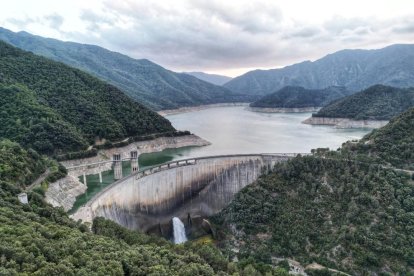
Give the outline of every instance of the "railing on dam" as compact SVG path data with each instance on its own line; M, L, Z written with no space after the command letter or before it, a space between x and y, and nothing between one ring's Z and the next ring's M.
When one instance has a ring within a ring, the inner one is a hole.
M150 170L149 169L158 167L162 165L166 165L169 163L175 163L178 161L194 160L195 159L199 160L204 159L226 157L250 156L266 155L269 156L279 156L294 157L300 155L304 156L309 155L311 155L311 153L263 153L259 154L235 154L225 155L207 156L197 157L179 160L176 160L165 163L148 168L144 169L146 170ZM78 165L65 167L68 171L77 169L90 167L102 165L115 162L113 161L115 160L103 160L105 161L94 162ZM120 160L117 161L128 161L136 158L124 158Z
M143 177L159 172L180 167L187 166L195 165L202 160L226 158L234 158L241 157L239 158L254 157L270 157L289 158L293 158L300 155L303 156L312 155L309 153L262 153L260 154L237 154L225 155L207 156L177 160L172 161L153 166L133 173L120 179L109 185L103 189L98 193L91 198L84 206L89 206L103 194L109 190L123 182L128 179L133 177L138 180ZM92 165L108 163L114 161L103 161L80 166L76 166L77 168ZM125 160L130 160L130 158L126 158Z

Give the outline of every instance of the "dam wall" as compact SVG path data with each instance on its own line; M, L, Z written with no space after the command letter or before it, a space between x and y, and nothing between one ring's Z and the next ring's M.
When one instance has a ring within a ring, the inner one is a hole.
M271 170L276 163L286 161L296 154L253 154L246 155L216 156L182 160L168 163L133 174L114 183L99 193L73 215L73 218L91 222L96 217L104 217L130 229L146 231L154 226L169 222L173 216L185 218L189 215L192 217L209 216L216 213L225 207L233 198L235 194L247 185L253 182L264 172Z

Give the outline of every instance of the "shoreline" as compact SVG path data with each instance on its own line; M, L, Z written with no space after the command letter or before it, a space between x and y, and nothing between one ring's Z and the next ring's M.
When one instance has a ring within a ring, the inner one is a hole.
M69 211L73 206L76 201L76 197L86 192L88 186L79 181L79 176L85 175L96 174L112 169L112 162L108 162L104 164L96 165L91 165L87 167L71 168L74 167L111 160L114 153L121 154L121 159L130 158L130 151L138 151L138 157L144 153L148 153L159 152L166 149L174 148L178 148L190 146L206 146L212 144L196 135L192 134L191 135L172 137L160 137L153 140L141 141L133 142L123 147L106 149L99 150L97 156L86 158L70 160L59 162L68 169L68 175L56 182L50 183L45 195L46 201L55 207L63 207L65 211Z
M223 107L244 106L248 106L249 104L250 103L240 102L236 102L232 103L225 103L209 104L196 106L182 107L177 109L173 109L157 111L158 114L165 117L165 116L178 114L191 112L203 110L211 108L219 107Z
M315 125L323 125L332 126L336 128L379 128L384 126L390 121L386 120L356 120L347 118L329 117L311 117L301 122L304 124Z
M247 109L248 110L253 112L268 113L303 113L316 112L320 110L322 108L320 107L313 107L293 108L280 108L260 107L252 107L248 106Z

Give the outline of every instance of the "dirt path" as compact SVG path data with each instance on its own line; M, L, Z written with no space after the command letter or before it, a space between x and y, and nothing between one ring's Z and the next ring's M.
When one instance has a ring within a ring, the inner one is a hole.
M50 173L50 169L48 167L45 172L41 175L34 181L28 186L26 187L26 191L30 191L35 187L43 182Z
M313 263L308 265L307 267L306 265L306 269L320 270L327 269L332 272L341 274L347 276L351 276L351 275L341 271L334 269L328 268L317 263L313 262Z

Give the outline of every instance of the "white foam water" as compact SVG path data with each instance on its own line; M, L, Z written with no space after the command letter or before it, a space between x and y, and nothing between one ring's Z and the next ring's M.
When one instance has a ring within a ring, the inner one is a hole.
M183 222L177 217L173 217L172 221L173 223L173 234L174 242L175 244L179 244L183 243L187 241L186 233L185 232L185 228Z

